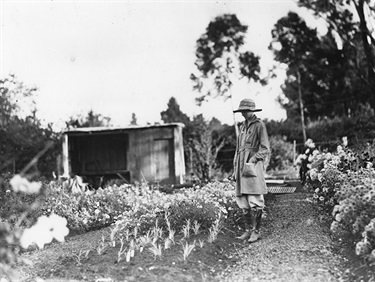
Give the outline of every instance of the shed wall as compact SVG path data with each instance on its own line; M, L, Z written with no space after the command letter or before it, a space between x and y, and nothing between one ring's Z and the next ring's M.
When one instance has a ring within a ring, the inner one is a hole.
M183 149L182 130L182 126L164 126L162 127L157 127L116 131L112 132L92 131L94 132L74 132L65 134L63 148L64 164L64 174L67 175L66 170L71 174L75 174L83 176L98 175L109 175L127 171L130 175L131 182L140 181L146 181L150 183L157 182L163 184L179 184L183 183L185 174L185 166Z

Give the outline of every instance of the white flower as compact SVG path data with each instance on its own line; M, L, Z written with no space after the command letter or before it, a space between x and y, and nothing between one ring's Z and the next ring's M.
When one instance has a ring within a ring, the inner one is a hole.
M333 221L331 225L330 230L333 232L337 231L337 230L339 227L339 223L337 221Z
M331 159L332 155L331 153L326 153L325 156L326 161L327 160Z
M340 205L335 205L332 212L332 216L335 216L337 212L338 213L340 210Z
M67 236L69 232L69 230L67 227L67 220L63 217L61 217L55 214L51 214L49 218L51 226L51 233L54 238L58 241L60 242L64 242L65 238L65 236Z
M317 179L317 169L314 168L309 171L309 172L311 180L313 180L313 181Z
M23 192L29 194L34 194L39 193L40 190L42 186L42 183L40 182L30 182L25 178L21 176L18 174L16 174L10 181L10 183L12 187L15 192Z
M339 213L337 213L335 217L335 219L337 222L341 222L342 218L342 215Z
M27 248L29 246L33 243L34 243L41 249L43 248L45 244L51 243L53 239L53 235L51 234L51 230L48 218L47 217L43 215L43 216L39 217L36 224L30 228L25 230L24 231L20 239L20 243L23 248Z
M336 156L333 156L331 162L333 165L338 165L340 162L340 157Z
M24 230L20 239L20 243L23 248L27 248L34 242L41 250L45 244L51 243L54 238L59 242L63 242L65 238L63 238L69 234L69 230L66 226L67 222L66 219L55 214L51 214L50 217L44 216L39 217L35 225L28 229Z
M363 255L369 252L370 251L370 247L368 243L363 241L359 241L356 245L356 254L359 255Z
M317 175L318 177L318 181L321 182L323 181L323 174L322 173L318 173Z
M314 155L312 156L316 156L321 152L319 150L315 149L312 154Z
M35 228L29 228L24 230L20 239L20 243L21 247L25 249L29 247L32 243L34 243L36 235Z
M312 139L308 138L310 139L307 139L306 143L305 141L305 146L309 147L310 148L314 148L315 146L315 145Z
M348 144L348 140L346 136L344 137L342 137L343 146L346 147Z

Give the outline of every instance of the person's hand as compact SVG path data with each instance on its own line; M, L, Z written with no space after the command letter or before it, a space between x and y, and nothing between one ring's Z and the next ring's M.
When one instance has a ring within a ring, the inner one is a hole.
M232 176L229 176L228 179L232 181L236 181L235 177L235 173L233 173Z
M251 157L249 161L251 163L252 163L256 164L258 161L256 157Z

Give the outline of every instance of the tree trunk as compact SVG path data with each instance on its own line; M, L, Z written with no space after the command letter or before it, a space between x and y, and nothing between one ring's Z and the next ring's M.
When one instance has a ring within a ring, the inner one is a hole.
M368 80L371 86L375 88L375 58L372 52L371 47L368 41L368 36L370 36L370 33L367 27L367 24L364 11L364 0L358 0L358 4L354 1L353 1L359 17L360 21L360 26L361 36L365 53L366 59L367 57L368 71Z
M298 69L297 74L298 87L299 99L300 110L301 118L302 127L303 139L304 143L305 143L307 139L306 134L305 122L304 117L304 108L302 98L301 80L301 75L299 70Z

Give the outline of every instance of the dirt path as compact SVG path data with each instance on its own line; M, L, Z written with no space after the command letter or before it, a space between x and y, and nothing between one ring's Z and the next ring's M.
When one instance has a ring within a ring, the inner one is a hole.
M276 195L271 204L267 219L264 220L262 239L258 242L238 250L238 255L241 259L232 267L227 269L223 276L222 281L324 281L338 281L342 275L342 267L344 259L334 252L327 225L320 222L320 217L312 203L308 202L306 193L295 193L293 194L284 194Z

